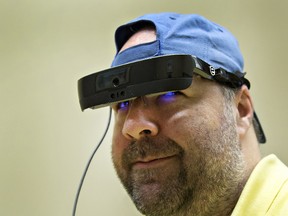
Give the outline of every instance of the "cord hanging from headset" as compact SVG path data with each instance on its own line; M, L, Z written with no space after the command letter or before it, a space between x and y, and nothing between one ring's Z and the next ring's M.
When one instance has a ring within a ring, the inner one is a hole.
M107 125L105 130L102 136L102 137L97 145L89 159L89 160L86 166L81 179L77 192L75 199L73 208L73 212L72 216L76 216L76 211L79 198L82 187L87 173L91 163L96 153L103 141L106 136L107 133L111 122L111 116L112 110L109 106L109 113Z

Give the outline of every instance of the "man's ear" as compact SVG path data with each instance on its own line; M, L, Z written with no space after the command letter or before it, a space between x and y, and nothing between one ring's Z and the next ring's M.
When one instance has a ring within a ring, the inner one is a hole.
M253 113L253 105L250 93L247 86L245 85L243 85L239 91L236 94L235 100L237 109L237 114L236 118L237 122L237 130L241 141L244 138L248 130L251 126L252 125Z

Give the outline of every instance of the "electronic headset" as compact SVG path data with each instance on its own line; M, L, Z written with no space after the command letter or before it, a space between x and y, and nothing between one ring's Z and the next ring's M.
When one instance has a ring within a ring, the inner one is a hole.
M216 69L212 66L198 58L194 56L181 54L169 55L155 57L136 61L91 74L78 80L78 90L79 100L82 111L88 108L94 109L111 105L122 101L131 100L138 97L157 93L181 90L188 88L192 83L193 75L194 73L204 78L216 81L232 88L237 88L245 84L250 88L250 83L245 77L244 79L245 73L239 72L229 72L221 68Z

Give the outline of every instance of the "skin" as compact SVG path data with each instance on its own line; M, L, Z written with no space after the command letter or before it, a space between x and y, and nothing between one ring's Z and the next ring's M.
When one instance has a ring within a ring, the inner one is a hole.
M112 157L116 172L131 198L140 212L146 215L164 216L205 215L223 216L231 214L239 198L241 191L253 169L260 160L260 154L257 139L252 125L253 107L250 94L246 86L242 86L232 101L227 101L219 84L196 76L193 80L193 85L173 96L158 95L154 96L147 96L130 101L129 105L121 108L117 105L113 106L115 121L112 145ZM124 44L121 51L138 44L154 41L156 38L154 29L146 28L136 33Z

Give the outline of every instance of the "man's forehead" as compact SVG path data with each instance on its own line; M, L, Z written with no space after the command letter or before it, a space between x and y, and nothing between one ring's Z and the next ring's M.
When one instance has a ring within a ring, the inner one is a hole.
M124 51L124 50L129 48L135 46L146 43L152 42L156 40L156 32L154 28L150 27L144 27L135 33L125 42L123 46L120 50L120 52Z

